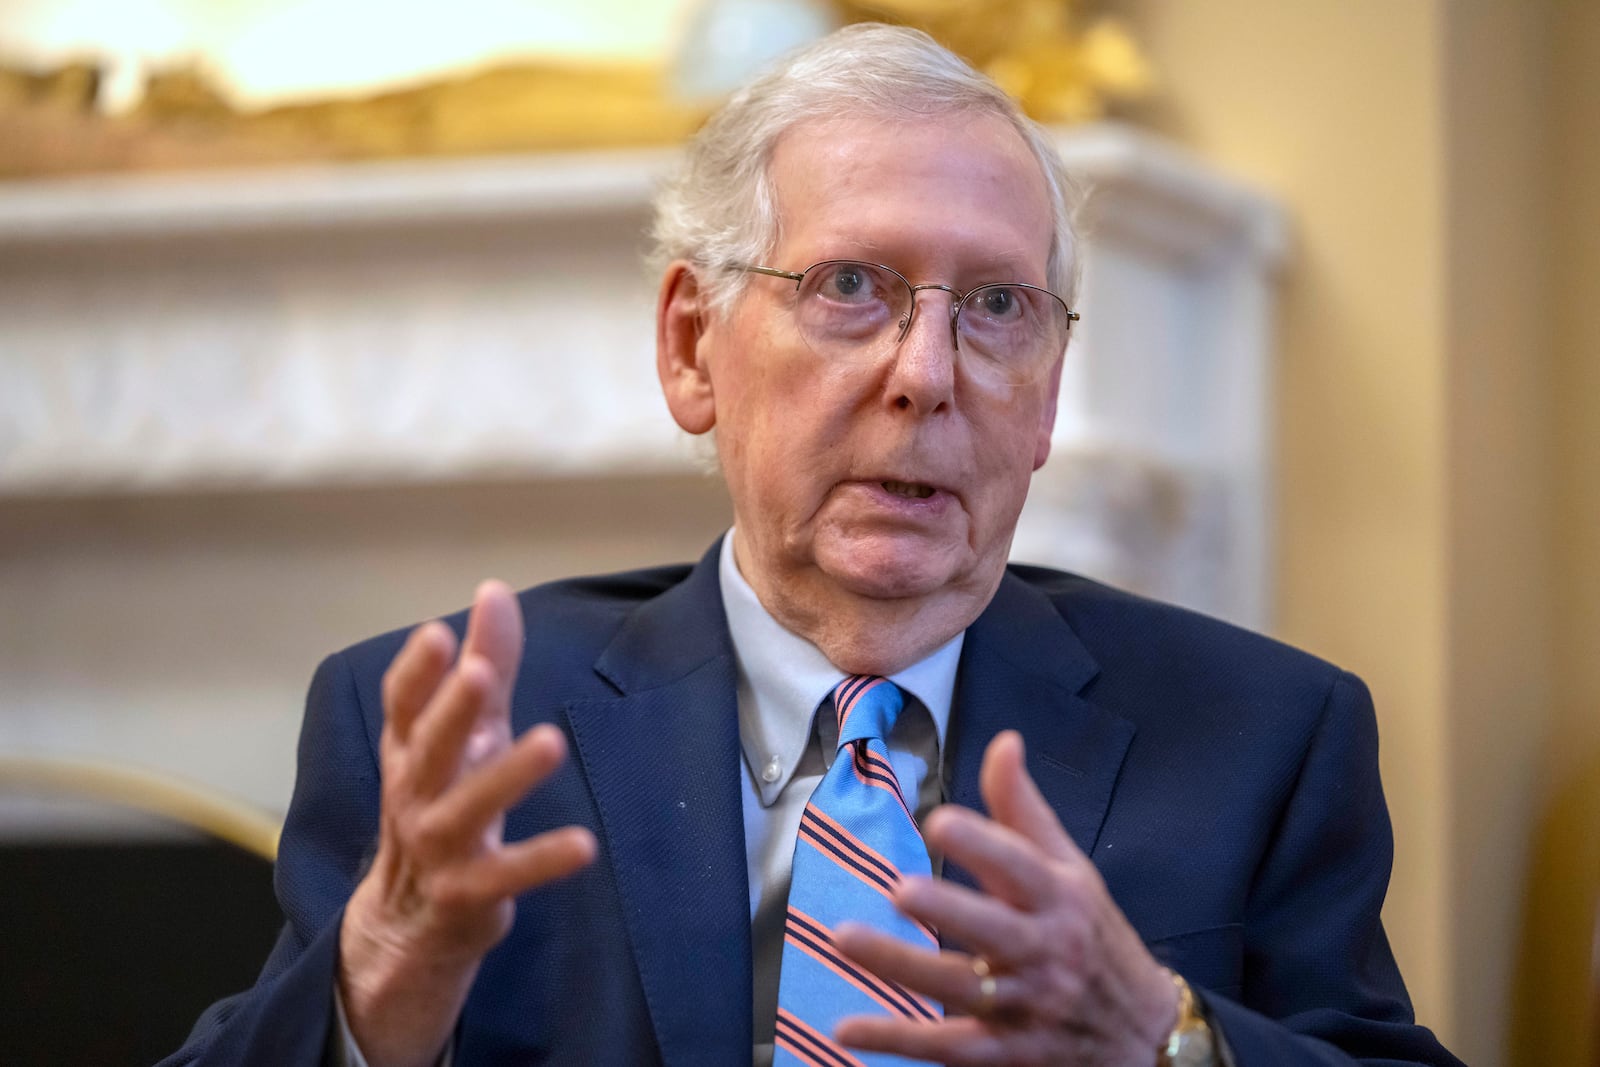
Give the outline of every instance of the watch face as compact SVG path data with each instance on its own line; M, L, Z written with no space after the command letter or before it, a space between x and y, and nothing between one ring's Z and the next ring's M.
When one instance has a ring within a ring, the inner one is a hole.
M1193 1027L1185 1030L1178 1036L1176 1052L1171 1056L1170 1062L1173 1067L1213 1067L1216 1063L1214 1043L1208 1027L1202 1022L1197 1022Z
M1209 1023L1200 1004L1188 984L1181 976L1168 971L1179 992L1179 1021L1157 1059L1157 1067L1217 1067L1216 1049Z

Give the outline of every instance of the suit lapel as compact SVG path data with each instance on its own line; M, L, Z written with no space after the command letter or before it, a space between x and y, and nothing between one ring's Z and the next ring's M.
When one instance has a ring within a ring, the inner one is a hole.
M967 631L956 689L955 716L947 743L948 795L954 803L987 812L978 786L981 761L989 740L1005 729L1018 729L1025 741L1028 770L1078 846L1091 855L1109 804L1115 782L1135 730L1132 723L1087 701L1078 694L1099 670L1094 659L1046 596L1008 571L990 605ZM945 877L972 887L972 875L955 865L947 865Z
M714 546L682 584L639 606L594 667L620 693L616 698L568 704L576 752L602 818L602 854L616 874L624 920L665 1064L746 1063L751 1051L751 946L739 768L741 761L736 704L737 671L716 575L719 546ZM1078 695L1099 670L1090 654L1045 595L1008 572L989 607L967 631L945 761L952 801L984 812L978 781L984 748L1002 729L1018 729L1026 741L1028 769L1080 849L1092 854L1134 726ZM944 877L973 886L969 873L947 863Z
M628 933L664 1063L748 1063L751 1049L751 981L750 924L740 785L735 661L721 604L715 545L685 582L637 608L594 668L623 694L615 699L576 702L567 707L577 754L602 819L602 854L615 872Z

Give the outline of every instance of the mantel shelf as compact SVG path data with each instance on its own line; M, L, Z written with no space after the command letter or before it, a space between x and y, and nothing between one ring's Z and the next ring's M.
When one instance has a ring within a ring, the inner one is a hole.
M436 160L413 160L174 173L94 175L0 183L0 249L43 245L58 246L132 239L232 236L263 230L424 227L454 223L641 212L678 157L676 149L648 149ZM1284 254L1285 228L1275 204L1250 188L1217 175L1165 143L1123 124L1101 123L1062 129L1057 142L1069 168L1091 188L1113 187L1148 203L1178 208L1188 227L1243 236L1263 258L1276 263Z

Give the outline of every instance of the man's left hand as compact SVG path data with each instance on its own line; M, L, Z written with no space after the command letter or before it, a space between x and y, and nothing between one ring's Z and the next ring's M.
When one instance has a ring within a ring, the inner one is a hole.
M932 1023L907 1019L857 1016L841 1021L835 1035L845 1045L953 1065L1024 1064L1098 1064L1149 1067L1177 1019L1177 989L1112 900L1097 870L1065 831L1025 770L1021 736L1009 731L997 736L986 751L979 784L992 819L954 805L931 813L922 830L931 846L972 873L984 892L941 881L906 877L895 892L899 910L938 929L943 937L966 946L970 952L927 951L857 924L842 924L837 932L837 947L867 968L966 1013Z

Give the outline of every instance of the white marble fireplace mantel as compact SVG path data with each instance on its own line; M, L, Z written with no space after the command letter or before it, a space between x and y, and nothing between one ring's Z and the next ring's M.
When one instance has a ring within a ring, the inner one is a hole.
M91 177L0 185L0 498L366 484L429 484L490 478L607 477L685 470L694 452L668 420L653 377L653 282L638 263L650 194L673 157L670 151L324 166L180 175ZM1092 193L1084 217L1088 249L1081 310L1063 389L1055 458L1040 474L1016 542L1018 557L1067 565L1259 627L1268 623L1272 277L1284 254L1285 224L1273 203L1145 135L1119 125L1064 130L1060 148Z

